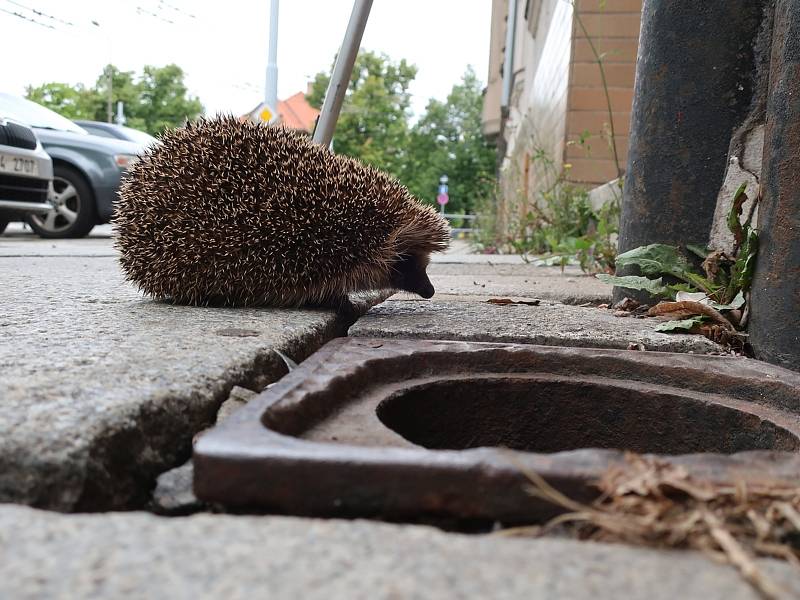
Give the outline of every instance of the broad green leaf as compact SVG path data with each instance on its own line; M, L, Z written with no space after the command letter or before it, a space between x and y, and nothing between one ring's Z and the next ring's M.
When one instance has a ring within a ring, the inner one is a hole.
M721 287L706 278L690 271L687 271L682 278L689 283L709 294L716 292Z
M745 303L745 299L742 291L740 290L734 298L727 304L720 304L712 301L708 305L719 311L728 310L735 310L739 309L743 307Z
M671 296L670 290L662 284L662 278L650 279L646 277L636 276L614 276L606 274L597 274L596 277L601 281L616 286L636 290L643 290L653 295L662 296Z
M696 316L688 319L668 321L660 324L655 328L655 331L660 332L688 331L705 320L705 316Z
M705 247L692 244L686 244L687 251L688 250L700 258L705 260L708 255L709 250Z
M638 266L645 275L671 274L681 279L687 280L687 274L691 272L691 268L675 247L662 244L651 244L651 245L635 248L617 256L616 261L617 268L633 265Z
M744 182L738 188L734 195L731 207L727 217L727 225L731 233L734 234L737 244L742 243L744 239L744 234L742 225L740 221L740 216L743 204L747 199L745 192L748 183Z
M734 279L737 285L740 290L749 290L752 280L755 267L759 243L757 231L751 229L748 233L744 243L741 248L734 267L735 274Z

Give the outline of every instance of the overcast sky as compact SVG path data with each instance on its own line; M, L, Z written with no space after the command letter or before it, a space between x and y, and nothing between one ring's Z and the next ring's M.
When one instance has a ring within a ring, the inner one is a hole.
M0 54L3 58L0 91L23 94L26 85L53 81L92 84L109 61L123 69L139 71L144 64L163 65L173 62L185 69L189 91L199 97L210 114L219 111L243 112L254 107L263 97L269 26L269 0L189 1L185 0L0 0ZM385 53L394 59L406 58L420 69L412 88L414 112L420 113L431 96L442 100L470 63L484 83L487 76L491 0L375 0L361 48ZM278 94L280 99L303 90L317 71L328 70L341 42L353 4L352 0L281 0L278 42ZM39 21L40 25L8 13L16 13Z

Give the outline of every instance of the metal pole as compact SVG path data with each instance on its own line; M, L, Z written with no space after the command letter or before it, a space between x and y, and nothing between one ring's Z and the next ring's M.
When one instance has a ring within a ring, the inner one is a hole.
M732 132L741 124L749 112L754 91L751 84L755 61L755 45L767 0L729 0L725 2L675 2L671 0L647 0L643 3L633 105L631 116L628 160L624 186L618 243L620 252L655 243L682 246L692 244L704 246L708 240L720 187L723 181ZM649 294L615 286L614 302L629 296L643 303L652 303ZM635 267L617 268L617 276L641 274Z
M507 112L509 108L513 76L516 24L517 0L508 0L508 11L506 25L505 56L504 57L501 102L501 110Z
M107 108L107 117L108 123L113 123L113 111L112 107L113 101L113 79L112 74L113 70L111 64L108 65L107 84L108 89Z
M800 237L800 189L797 178L800 167L800 95L797 91L797 74L800 70L800 5L794 0L777 0L772 46L761 184L762 198L758 211L759 247L750 303L752 317L748 326L751 342L756 358L800 371Z
M355 0L354 4L341 49L337 57L333 73L328 87L323 105L313 136L313 142L326 146L330 145L341 108L347 89L356 57L372 4L372 0Z
M269 45L268 52L268 61L266 70L265 101L268 106L273 110L277 110L277 78L278 74L277 61L277 42L278 26L279 0L271 0Z

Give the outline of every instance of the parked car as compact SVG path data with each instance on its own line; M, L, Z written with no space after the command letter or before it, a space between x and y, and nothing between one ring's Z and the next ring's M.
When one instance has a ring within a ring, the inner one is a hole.
M148 146L158 141L156 138L145 132L125 126L116 124L96 121L80 120L74 120L74 122L91 134L97 136L125 140Z
M53 161L53 182L50 200L54 207L53 211L43 214L31 214L26 217L33 231L46 238L81 237L87 235L96 224L108 222L112 215L114 202L123 172L133 163L145 145L124 140L105 138L92 135L76 124L53 111L23 98L0 92L0 116L14 119L30 126Z
M10 221L19 220L30 214L45 214L53 210L48 201L49 189L52 183L53 173L52 160L45 151L31 128L23 124L0 117L0 234L4 231Z

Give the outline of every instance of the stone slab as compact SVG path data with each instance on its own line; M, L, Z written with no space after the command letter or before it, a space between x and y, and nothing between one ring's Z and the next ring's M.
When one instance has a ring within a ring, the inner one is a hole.
M273 348L299 362L330 338L343 334L354 318L323 310L217 309L174 306L147 300L124 281L113 256L37 256L38 248L47 248L49 240L30 241L27 257L0 256L0 500L62 510L96 510L143 506L157 474L188 459L192 435L212 423L217 410L234 384L257 390L286 373L286 365ZM109 239L98 240L108 252Z
M384 337L517 343L565 346L628 349L630 344L642 344L645 350L668 352L724 353L724 348L702 336L683 334L667 334L655 332L657 320L615 317L613 311L592 307L580 307L542 301L539 306L517 305L495 305L473 299L452 301L445 296L440 300L435 296L432 301L418 300L390 299L374 307L349 329L349 336Z
M88 237L77 239L58 239L46 240L40 238L20 222L11 222L4 233L0 235L0 257L41 256L103 256L108 257L117 256L109 240L113 230L111 225L96 225Z
M529 539L445 533L425 526L402 526L373 522L214 515L168 518L141 513L122 513L98 515L62 515L13 506L1 506L0 515L0 597L21 600L46 598L78 600L86 598L120 599L125 598L214 599L283 598L369 600L412 598L459 598L472 599L562 598L595 600L623 598L729 600L755 600L758 596L731 567L717 564L697 553L663 551L560 539ZM800 575L788 565L771 560L760 560L759 567L787 591L786 598L800 596Z
M442 298L448 296L472 296L484 299L495 297L515 297L538 298L576 305L587 303L596 305L609 302L611 298L612 286L599 281L596 277L584 274L576 267L568 267L562 270L556 267L544 267L531 264L443 263L436 262L429 265L428 272L436 291L436 298Z

